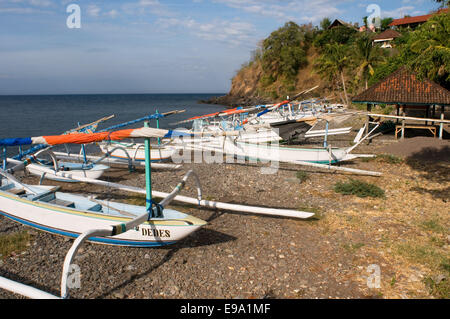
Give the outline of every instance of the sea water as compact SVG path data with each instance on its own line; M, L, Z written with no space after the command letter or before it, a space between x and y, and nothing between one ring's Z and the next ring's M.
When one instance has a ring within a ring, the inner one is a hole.
M184 113L176 114L160 120L160 128L166 128L174 129L178 127L185 127L190 128L191 123L180 125L172 125L170 124L203 114L213 113L222 110L224 106L197 103L201 100L205 100L214 96L225 95L221 93L216 94L110 94L88 95L38 95L0 96L0 138L28 137L61 134L68 130L113 114L115 117L100 124L98 130L146 116L157 112L162 113L174 110L185 110ZM125 128L143 127L142 122ZM149 125L156 128L156 120L151 120ZM9 154L16 151L8 150Z

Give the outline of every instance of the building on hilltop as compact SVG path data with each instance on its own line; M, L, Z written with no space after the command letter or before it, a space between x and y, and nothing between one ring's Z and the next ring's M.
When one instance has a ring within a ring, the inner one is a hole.
M330 25L328 28L328 29L332 29L336 27L344 26L349 28L357 30L357 28L353 25L344 21L339 19L335 19Z
M398 32L392 29L388 29L383 32L375 36L372 40L374 45L380 45L381 48L391 48L393 47L392 42L393 41L397 38L403 36Z
M411 28L413 29L426 22L432 17L437 14L446 13L448 13L448 8L444 8L437 11L433 13L425 15L410 17L406 17L399 19L395 19L388 25L391 27L398 27L396 28L402 27Z

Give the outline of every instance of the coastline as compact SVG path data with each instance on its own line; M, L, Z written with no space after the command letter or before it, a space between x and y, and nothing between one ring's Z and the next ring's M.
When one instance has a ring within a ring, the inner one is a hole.
M261 104L270 104L275 102L269 99L260 97L244 96L236 96L228 94L223 96L218 96L205 100L199 100L198 103L203 104L213 104L222 105L231 108L242 106L253 106Z

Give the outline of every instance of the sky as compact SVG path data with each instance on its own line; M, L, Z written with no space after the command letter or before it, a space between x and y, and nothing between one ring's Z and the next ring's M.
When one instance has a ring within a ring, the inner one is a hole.
M0 0L0 95L29 94L159 93L226 93L230 88L232 78L241 65L248 61L258 42L288 21L318 24L324 17L362 23L362 17L370 15L366 10L369 4L378 4L381 17L401 18L405 15L422 15L438 8L438 4L432 0L216 0L112 0L108 1L42 0ZM69 28L66 22L73 12L66 10L72 3L80 7L80 28Z

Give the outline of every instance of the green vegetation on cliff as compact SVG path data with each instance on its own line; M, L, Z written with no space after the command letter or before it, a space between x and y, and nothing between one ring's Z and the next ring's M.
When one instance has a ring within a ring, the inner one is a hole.
M433 17L426 23L414 30L406 29L400 30L402 36L393 41L393 49L382 49L371 41L376 33L358 31L356 27L348 26L340 26L329 29L331 22L328 18L323 19L319 27L310 24L298 25L293 22L288 22L265 39L261 41L257 49L253 52L251 60L242 67L233 80L230 95L263 97L275 100L319 84L321 88L314 93L323 96L334 96L340 102L348 104L351 96L355 95L393 72L401 66L406 65L422 77L426 77L449 89L450 85L450 13L443 13ZM386 27L392 19L384 18L381 25Z

